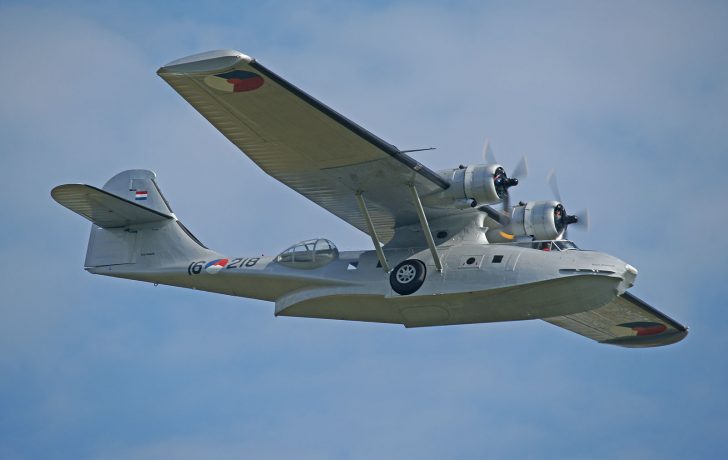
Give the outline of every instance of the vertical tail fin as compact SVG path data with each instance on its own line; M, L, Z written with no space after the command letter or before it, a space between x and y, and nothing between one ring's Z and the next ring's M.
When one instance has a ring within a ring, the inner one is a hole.
M103 187L104 190L119 197L127 200L163 214L174 215L168 203L162 194L156 182L156 174L148 170L128 170L120 173L109 179Z

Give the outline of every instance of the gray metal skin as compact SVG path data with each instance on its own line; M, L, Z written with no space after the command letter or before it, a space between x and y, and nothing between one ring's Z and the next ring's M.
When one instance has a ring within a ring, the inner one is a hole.
M530 202L513 206L507 217L487 205L505 203L509 181L491 156L486 165L471 165L435 172L291 84L250 57L236 51L226 50L204 53L177 60L159 69L156 73L267 174L370 236L376 250L340 252L327 243L322 244L320 256L286 251L279 257L228 257L205 247L179 222L159 188L153 171L126 170L111 178L102 189L82 184L63 184L50 191L55 201L93 222L85 263L89 273L202 290L275 302L275 315L392 323L412 327L539 319L598 341L628 347L661 346L684 339L688 329L626 292L633 284L638 271L617 258L597 252L574 250L545 252L514 241L563 239L566 213L557 201ZM397 276L409 273L409 281Z
M636 273L624 262L612 256L596 252L575 250L546 252L512 244L486 244L481 220L436 245L444 268L441 273L436 270L430 251L426 246L403 248L383 248L391 267L406 259L419 259L427 265L427 276L422 286L411 295L399 295L392 290L388 275L379 266L375 251L347 251L325 266L312 269L290 268L276 261L276 257L234 258L203 248L182 231L175 220L111 229L92 228L92 233L109 232L124 240L130 251L124 263L86 268L90 273L195 289L275 302L275 315L395 323L413 327L547 318L590 310L606 304L632 286ZM212 261L227 258L227 266L214 273L196 269ZM92 259L96 250L91 243L87 260ZM495 256L501 256L498 264L493 261Z

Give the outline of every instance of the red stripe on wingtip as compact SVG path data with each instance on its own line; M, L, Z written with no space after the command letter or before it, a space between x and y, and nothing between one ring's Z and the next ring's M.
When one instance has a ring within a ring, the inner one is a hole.
M263 78L259 76L254 76L254 77L242 79L234 78L228 79L227 82L233 85L233 92L242 92L254 90L262 86L264 82Z
M663 324L655 324L657 325L644 327L638 326L631 328L637 332L637 336L642 336L653 335L658 334L663 332L668 328Z

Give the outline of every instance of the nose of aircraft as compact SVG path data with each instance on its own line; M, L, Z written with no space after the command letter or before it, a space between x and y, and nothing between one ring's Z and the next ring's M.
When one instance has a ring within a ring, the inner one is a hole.
M638 274L638 270L634 266L608 254L601 254L601 258L605 264L608 264L612 266L614 271L614 276L618 276L622 278L622 280L617 288L620 295L624 293L628 289L634 286Z
M576 259L577 263L579 269L583 269L592 270L607 276L618 277L622 279L618 286L618 290L620 295L633 286L636 280L638 270L633 266L611 255L603 253L587 251L569 254L573 256L578 255Z

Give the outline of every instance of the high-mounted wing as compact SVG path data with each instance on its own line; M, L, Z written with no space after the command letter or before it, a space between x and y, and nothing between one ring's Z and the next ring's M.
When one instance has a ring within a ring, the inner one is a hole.
M177 60L159 69L158 74L224 135L268 174L364 232L369 233L355 195L362 192L379 238L385 242L389 240L398 226L414 224L419 222L407 184L413 183L421 196L447 189L449 182L381 139L323 104L281 78L251 58L236 51L212 51ZM431 210L429 217L450 214L453 210Z
M629 293L626 292L608 304L596 309L576 314L545 319L545 321L584 336L603 343L635 348L640 347L650 347L668 345L682 340L688 333L687 328Z

